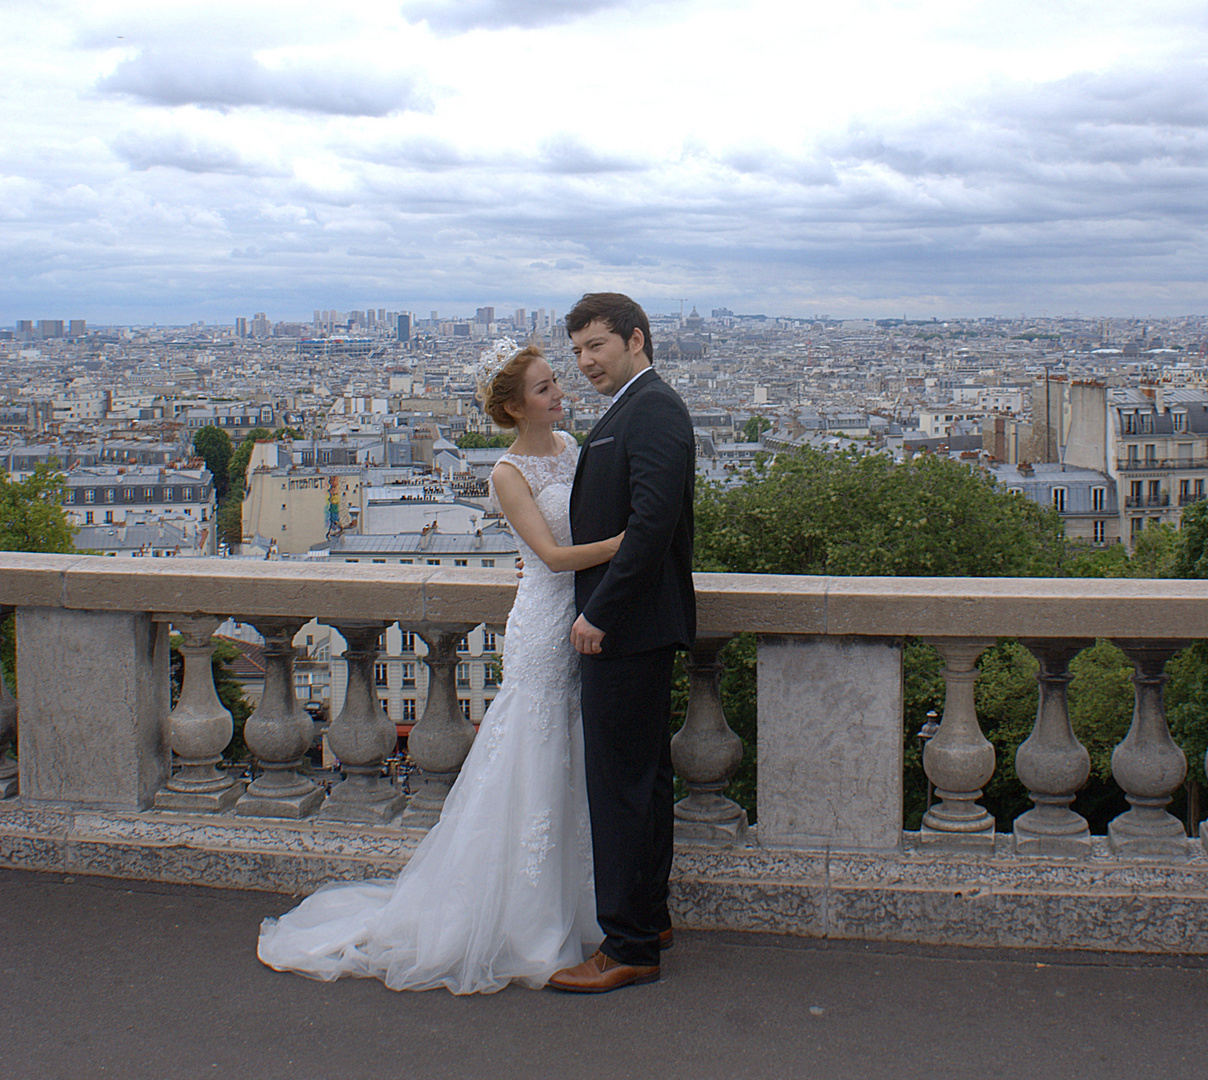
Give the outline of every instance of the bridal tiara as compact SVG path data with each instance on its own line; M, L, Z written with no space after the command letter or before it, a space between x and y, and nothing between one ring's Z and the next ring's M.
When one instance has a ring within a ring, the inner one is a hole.
M523 347L510 338L504 337L499 339L481 354L475 370L476 383L484 389L489 388L492 382L510 361L521 352Z

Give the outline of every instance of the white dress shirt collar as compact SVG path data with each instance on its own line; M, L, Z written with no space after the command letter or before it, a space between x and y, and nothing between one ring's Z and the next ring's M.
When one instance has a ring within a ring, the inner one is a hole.
M611 404L615 405L632 385L648 371L652 370L652 366L647 366L640 371L618 390L616 394L612 397Z

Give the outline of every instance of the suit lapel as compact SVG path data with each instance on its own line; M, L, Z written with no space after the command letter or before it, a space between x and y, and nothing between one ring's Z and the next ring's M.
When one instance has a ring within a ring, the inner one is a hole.
M580 452L572 494L572 500L577 493L579 485L579 479L590 451L591 443L602 436L633 397L653 381L649 378L644 378L632 385L619 400L611 405L590 432ZM653 378L658 379L658 374L654 373Z

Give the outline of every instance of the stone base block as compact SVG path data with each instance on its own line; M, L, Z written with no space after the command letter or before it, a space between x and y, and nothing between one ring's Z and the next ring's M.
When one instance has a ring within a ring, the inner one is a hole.
M383 825L390 822L404 811L408 801L407 796L399 794L388 799L375 802L364 802L339 798L341 785L336 787L326 800L316 816L320 820L340 821L353 823L360 822Z
M407 804L402 816L402 823L409 827L427 830L434 826L439 819L446 798L456 777L456 773L447 774L423 773L422 778Z
M291 796L268 796L258 795L248 791L241 796L235 805L235 813L241 816L252 817L287 818L296 820L309 816L325 799L325 791L321 788L317 787L307 793Z
M738 846L744 843L748 832L748 817L746 811L740 809L740 814L726 821L700 821L676 817L674 824L674 835L677 843L696 844L724 847Z
M226 788L218 791L179 791L165 788L156 793L153 806L158 810L175 810L188 813L216 813L226 810L235 804L244 793L246 785L244 781L236 781Z
M1102 837L1093 838L1090 859L1021 860L1010 853L1011 836L999 835L995 854L941 850L926 846L917 834L903 834L898 852L844 854L767 850L750 843L732 848L679 844L671 874L671 905L674 924L688 928L763 931L821 938L1027 948L1080 949L1112 952L1208 955L1208 861L1196 841L1185 839L1187 859L1164 865L1117 858ZM423 831L395 827L237 817L233 812L202 817L155 811L98 811L30 805L19 799L0 803L0 867L307 894L328 880L395 877L423 837Z
M0 777L0 800L12 798L17 796L19 792L19 783L17 775L16 774L6 777Z
M1167 813L1163 822L1157 828L1150 822L1140 825L1130 817L1133 811L1127 811L1109 823L1108 832L1109 843L1113 853L1122 858L1163 860L1184 858L1188 855L1184 825Z
M930 828L926 825L921 826L918 836L919 844L956 850L983 851L993 852L996 844L993 820L986 829L975 831L952 832Z
M1065 858L1087 858L1091 855L1092 843L1089 828L1085 828L1081 832L1064 835L1052 835L1035 832L1021 827L1017 821L1012 836L1012 846L1015 853L1022 856L1056 857Z

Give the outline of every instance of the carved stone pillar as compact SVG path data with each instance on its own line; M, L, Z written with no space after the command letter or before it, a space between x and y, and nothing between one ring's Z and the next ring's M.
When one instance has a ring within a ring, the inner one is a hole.
M695 842L727 846L741 841L748 830L747 811L722 793L743 758L743 741L729 728L722 705L719 685L722 668L718 655L728 639L698 639L684 664L689 678L689 695L684 725L671 740L672 761L676 772L688 787L689 794L674 805L676 838Z
M249 786L236 805L236 813L245 816L301 818L313 811L324 799L324 790L298 771L314 737L314 723L297 701L293 681L295 649L292 644L293 638L306 620L295 617L264 617L248 619L264 638L265 684L261 701L245 724L244 739L263 771Z
M975 665L978 656L995 642L990 639L941 639L930 641L944 660L945 706L939 730L927 743L923 756L924 768L940 802L930 808L923 817L920 838L925 842L964 846L994 848L995 821L977 801L982 795L982 786L994 775L995 749L981 732L975 708L974 684L978 675Z
M1088 857L1092 849L1087 820L1069 807L1090 774L1090 755L1074 734L1069 718L1067 689L1070 681L1069 664L1078 652L1092 644L1090 640L1068 641L1023 641L1038 660L1039 699L1036 722L1029 738L1018 748L1015 761L1017 773L1035 806L1014 821L1013 842L1017 854L1030 855Z
M474 729L459 708L456 685L457 642L474 627L467 625L425 625L416 628L429 650L423 659L429 670L427 701L425 711L408 736L408 754L423 773L418 785L412 780L413 793L403 814L402 824L428 829L438 821L446 797L473 742Z
M222 620L212 616L173 615L156 621L170 622L182 635L183 678L180 695L168 718L168 735L172 750L181 763L181 768L155 796L154 806L158 809L175 809L196 812L219 812L234 804L243 793L245 785L217 767L233 733L233 719L218 697L212 676L212 656L216 646L211 636Z
M18 703L8 684L7 678L0 669L0 799L15 797L18 793L18 763L8 757L8 751L16 734L18 710ZM5 619L12 609L4 608L0 610L0 619Z
M1124 791L1131 808L1115 818L1107 829L1112 852L1125 857L1154 858L1184 857L1189 853L1184 825L1164 809L1186 775L1186 756L1169 734L1163 703L1163 688L1167 680L1164 669L1169 658L1190 642L1115 641L1134 664L1135 708L1130 730L1112 754L1112 775Z
M344 656L347 667L347 683L344 706L327 732L328 745L341 764L345 779L333 787L318 814L319 818L385 824L403 810L406 800L381 772L384 760L393 750L397 740L397 729L380 707L375 687L374 668L378 657L377 640L388 624L383 621L357 622L338 620L328 620L346 640Z

